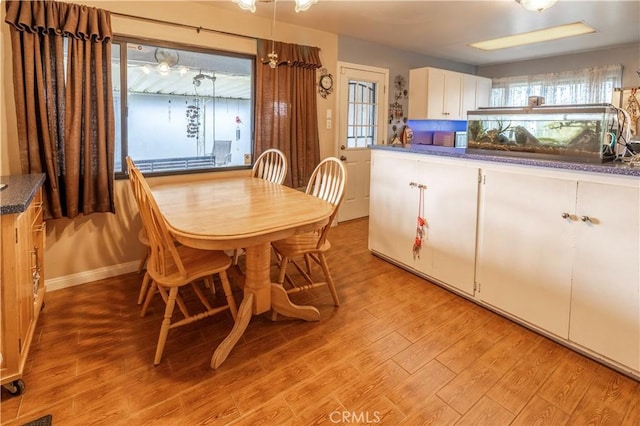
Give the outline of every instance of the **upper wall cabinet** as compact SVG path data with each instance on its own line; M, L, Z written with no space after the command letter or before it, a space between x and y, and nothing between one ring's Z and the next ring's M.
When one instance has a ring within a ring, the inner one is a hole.
M466 120L468 111L475 110L481 107L489 107L492 83L491 79L473 75L463 74L463 92L462 119Z
M482 106L488 106L491 87L491 79L451 71L428 67L410 70L408 118L414 120L428 119L445 120L466 120L466 112Z

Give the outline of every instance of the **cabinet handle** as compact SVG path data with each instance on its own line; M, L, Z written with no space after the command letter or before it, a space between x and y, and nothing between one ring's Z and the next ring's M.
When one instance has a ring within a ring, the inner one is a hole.
M580 220L586 223L587 222L592 222L592 219L588 216L581 216Z
M569 213L565 212L564 212L561 214L562 218L566 219L571 218L571 215Z
M420 189L426 189L427 187L426 185L417 183L418 182L411 182L410 181L409 186L414 187L416 187Z

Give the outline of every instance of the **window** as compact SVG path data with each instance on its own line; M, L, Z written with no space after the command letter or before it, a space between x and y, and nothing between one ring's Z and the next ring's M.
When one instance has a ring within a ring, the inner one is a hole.
M116 136L115 171L123 174L125 156L130 155L144 173L180 173L239 167L249 164L253 150L254 80L255 59L251 56L203 49L119 38L115 40L112 47L113 85L116 116Z
M348 85L348 105L347 128L347 148L364 148L375 143L377 126L376 117L378 107L376 97L376 82L349 80Z
M613 89L621 86L622 68L621 64L601 67L589 68L564 72L500 78L492 79L491 106L527 106L529 96L541 96L545 98L545 104L552 105L583 104L598 103L610 103L612 99Z

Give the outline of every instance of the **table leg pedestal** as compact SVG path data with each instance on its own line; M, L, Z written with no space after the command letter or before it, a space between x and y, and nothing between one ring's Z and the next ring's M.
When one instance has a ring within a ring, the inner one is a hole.
M246 293L240 305L235 323L230 333L220 344L216 349L212 357L210 365L211 369L216 369L223 363L246 329L252 317L253 297L253 293Z
M310 306L303 306L294 304L289 298L285 289L279 284L271 283L271 299L272 309L278 313L288 317L302 319L308 321L320 321L320 314L317 308Z

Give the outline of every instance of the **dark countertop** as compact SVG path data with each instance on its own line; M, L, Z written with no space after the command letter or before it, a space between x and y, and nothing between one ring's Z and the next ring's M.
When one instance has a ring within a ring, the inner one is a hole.
M42 185L45 180L45 174L31 174L25 175L0 176L0 183L9 185L0 191L0 215L20 213L25 211L34 197L37 191Z
M463 148L457 148L428 145L409 145L404 146L378 145L369 146L373 149L386 150L398 152L405 152L421 154L477 160L540 167L589 172L618 175L636 176L640 177L640 166L631 166L626 163L617 162L601 163L583 163L526 158L524 157L514 157L485 154L469 153Z

